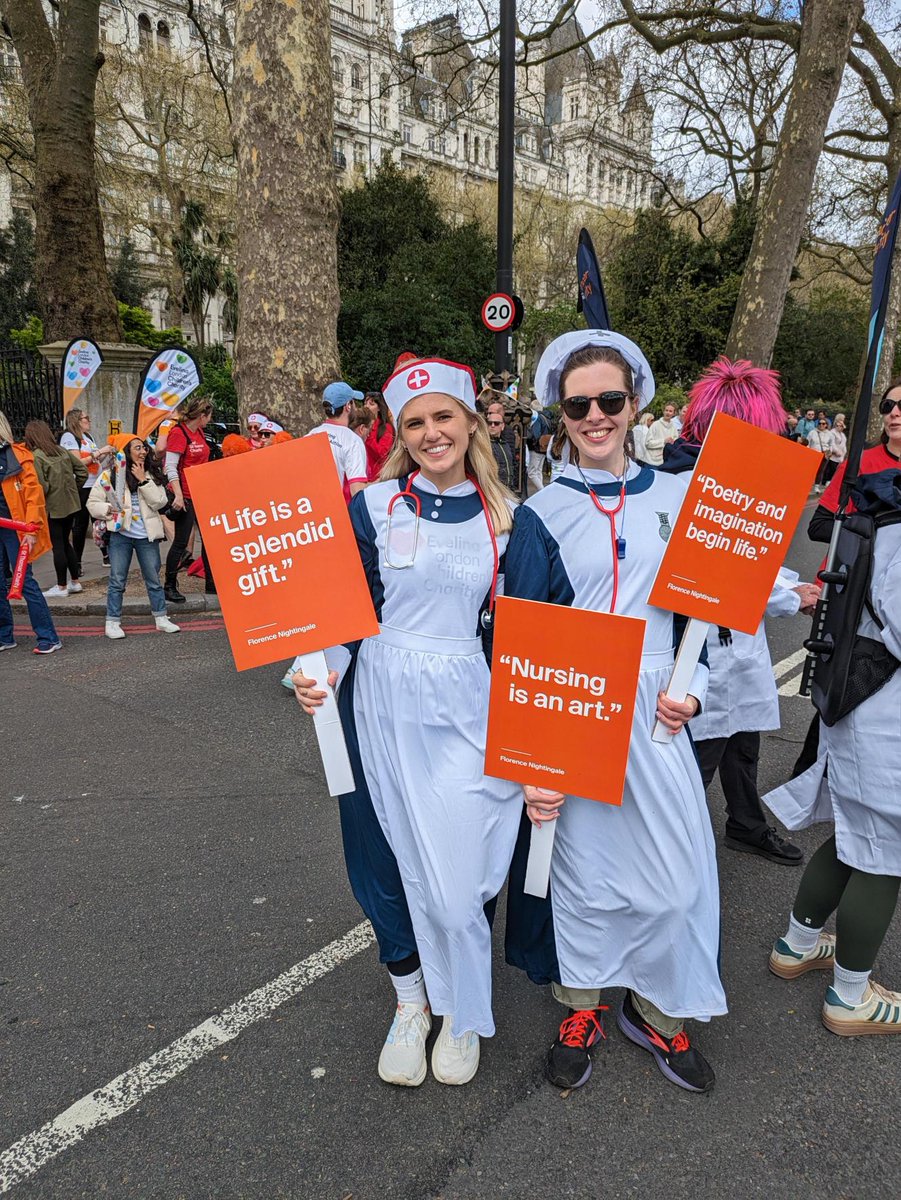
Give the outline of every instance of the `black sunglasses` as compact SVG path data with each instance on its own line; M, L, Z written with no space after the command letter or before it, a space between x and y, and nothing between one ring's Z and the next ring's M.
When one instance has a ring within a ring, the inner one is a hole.
M628 393L621 391L607 391L593 397L579 396L567 397L561 401L561 406L565 415L573 420L581 420L586 418L590 412L592 401L596 402L602 413L609 416L615 416L622 412L629 397Z
M259 431L258 436L260 437L269 438L273 436L272 431Z
M901 409L901 399L891 399L887 397L884 397L879 404L879 413L884 416L889 414L897 406Z

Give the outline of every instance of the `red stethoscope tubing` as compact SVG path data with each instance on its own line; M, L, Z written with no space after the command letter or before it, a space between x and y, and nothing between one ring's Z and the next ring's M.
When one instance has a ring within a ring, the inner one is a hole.
M487 610L489 622L493 619L498 584L499 570L499 553L497 539L486 498L477 480L472 475L468 476L480 499L491 543L493 556L493 568L488 610ZM417 469L409 476L405 488L397 493L389 499L387 514L389 519L395 504L401 497L411 499L414 503L417 520L421 517L421 501L412 488L413 479L421 472Z
M615 519L618 513L624 508L626 497L626 488L625 479L623 479L619 499L615 507L611 509L605 508L589 485L588 490L597 511L607 517L610 531L612 558L613 575L612 598L610 612L615 613L618 593L619 575L619 558Z

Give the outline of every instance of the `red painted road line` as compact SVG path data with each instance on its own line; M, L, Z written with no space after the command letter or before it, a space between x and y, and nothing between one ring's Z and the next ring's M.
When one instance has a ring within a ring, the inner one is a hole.
M104 625L88 626L60 625L58 631L62 640L68 637L96 637L105 636ZM181 629L186 632L198 632L224 629L224 622L219 618L207 620L187 621L181 622ZM125 623L122 627L128 635L134 634L157 633L155 624L136 625ZM19 625L14 628L14 636L26 638L35 636L30 626Z

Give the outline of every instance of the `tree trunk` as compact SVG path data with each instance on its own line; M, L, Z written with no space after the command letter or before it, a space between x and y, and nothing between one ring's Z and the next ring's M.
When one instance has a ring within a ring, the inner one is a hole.
M34 206L36 221L36 286L47 342L85 335L103 342L120 342L122 335L117 306L108 275L95 165L95 89L103 58L99 51L99 0L71 0L61 7L55 35L50 31L39 0L0 0L0 14L8 25L22 68L34 138Z
M790 277L804 228L811 191L829 117L837 97L853 34L863 13L864 0L808 0L803 9L801 40L790 96L770 177L758 216L754 238L743 276L725 352L730 358L746 358L760 366L769 366L780 323Z
M339 376L337 321L339 305L337 258L338 198L333 164L332 89L328 0L238 0L232 111L238 171L237 210L240 215L236 254L242 318L236 344L236 382L242 418L254 410L264 410L297 433L320 421L322 387Z

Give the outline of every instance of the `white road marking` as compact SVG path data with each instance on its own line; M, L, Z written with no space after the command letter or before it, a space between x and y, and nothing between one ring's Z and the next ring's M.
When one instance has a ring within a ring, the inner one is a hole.
M135 1106L153 1091L176 1078L209 1053L235 1038L247 1028L267 1017L279 1006L334 969L370 946L375 939L371 925L365 920L344 935L193 1029L143 1062L125 1072L106 1085L81 1098L58 1116L37 1130L23 1137L0 1155L0 1194L4 1194L36 1173L55 1157L82 1141L90 1132L111 1122Z
M803 674L799 673L782 684L778 687L778 694L781 696L798 696L802 675Z
M774 676L777 681L790 673L796 668L801 665L807 656L807 650L801 649L777 663L773 665L773 670Z

